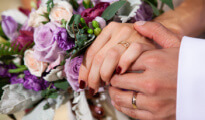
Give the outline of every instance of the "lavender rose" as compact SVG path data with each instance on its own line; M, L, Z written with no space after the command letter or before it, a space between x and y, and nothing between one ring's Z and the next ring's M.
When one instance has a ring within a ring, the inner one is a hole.
M100 2L102 3L98 3L94 8L90 8L85 10L81 13L81 16L85 19L86 23L93 22L91 21L97 17L97 16L101 16L104 11L110 4L106 2Z
M2 16L2 21L1 25L3 30L5 34L11 41L12 42L14 42L16 39L18 35L17 31L18 25L18 23L10 16Z
M55 23L50 22L50 23L45 24L47 25L39 26L39 27L35 29L34 36L34 40L35 44L34 49L34 55L37 59L37 60L50 63L55 62L59 56L60 55L64 54L64 53L63 49L58 46L58 40L56 39L54 39L55 32L53 32L57 29L57 25L56 27Z
M58 47L64 49L62 50L66 51L74 47L75 44L74 39L70 38L71 39L68 39L68 35L66 29L64 28L58 27L54 32L54 41L57 41L58 43Z
M67 80L71 86L75 91L80 91L79 86L78 79L80 66L83 60L83 56L82 55L77 57L76 57L73 59L67 59L66 62L64 70L65 74L66 74Z

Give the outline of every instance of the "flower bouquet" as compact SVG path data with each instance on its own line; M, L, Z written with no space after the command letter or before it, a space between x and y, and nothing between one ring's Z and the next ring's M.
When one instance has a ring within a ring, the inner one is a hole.
M11 114L21 111L26 111L25 116L21 119L26 120L52 120L54 116L55 110L65 103L69 103L70 117L71 120L91 120L98 119L111 120L118 119L128 120L128 117L114 109L110 103L108 94L105 87L100 88L100 92L93 97L88 95L86 89L84 90L79 88L78 77L79 68L83 60L83 55L86 50L92 43L106 26L112 21L126 23L132 23L141 20L148 21L159 15L163 12L162 8L157 10L158 1L154 0L97 0L71 0L67 1L63 0L42 0L33 5L34 8L31 11L20 9L20 11L9 10L2 13L2 19L0 29L0 83L1 90L0 113L9 115L15 117ZM172 8L174 7L170 0L162 0L162 5L166 4Z

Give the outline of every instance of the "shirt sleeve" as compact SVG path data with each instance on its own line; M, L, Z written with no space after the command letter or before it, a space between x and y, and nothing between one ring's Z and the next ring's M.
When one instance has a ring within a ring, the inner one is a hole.
M183 37L180 49L179 56L178 71L177 92L177 106L176 119L179 120L205 120L205 39L200 39L188 37Z

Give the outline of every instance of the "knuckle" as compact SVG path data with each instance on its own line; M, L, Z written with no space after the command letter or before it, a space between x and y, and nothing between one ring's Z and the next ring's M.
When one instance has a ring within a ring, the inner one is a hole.
M145 86L147 91L147 92L152 95L155 95L157 93L158 87L157 83L155 82L148 82L148 84L147 82Z
M143 49L143 48L142 44L138 43L132 43L131 46L132 46L134 50L139 51L141 52Z
M117 26L119 24L116 22L110 22L107 27L107 28L111 28Z
M117 106L121 106L122 104L122 103L121 99L119 95L115 95L114 97L114 101Z
M95 51L94 53L95 49L91 46L93 45L91 45L86 52L86 56L89 58L93 58L95 55Z
M117 50L113 48L109 50L108 53L108 57L113 59L117 59L119 57L119 53L118 50Z
M100 64L102 63L103 59L103 55L99 54L98 54L94 57L93 62L93 63Z
M161 30L163 27L164 26L160 23L155 22L153 28L153 29L157 31L161 31Z
M146 58L144 62L149 65L157 65L162 63L163 62L159 56L157 55L153 55L149 56L148 58Z
M128 26L123 26L121 29L121 33L122 31L125 35L125 33L130 33L132 29Z

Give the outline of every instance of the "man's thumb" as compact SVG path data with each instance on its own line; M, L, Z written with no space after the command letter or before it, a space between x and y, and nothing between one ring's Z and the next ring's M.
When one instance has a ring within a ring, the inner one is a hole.
M148 38L153 40L158 44L164 48L177 47L181 46L180 45L180 39L177 35L170 31L162 25L160 23L154 22L139 21L134 24L134 28L142 35Z

